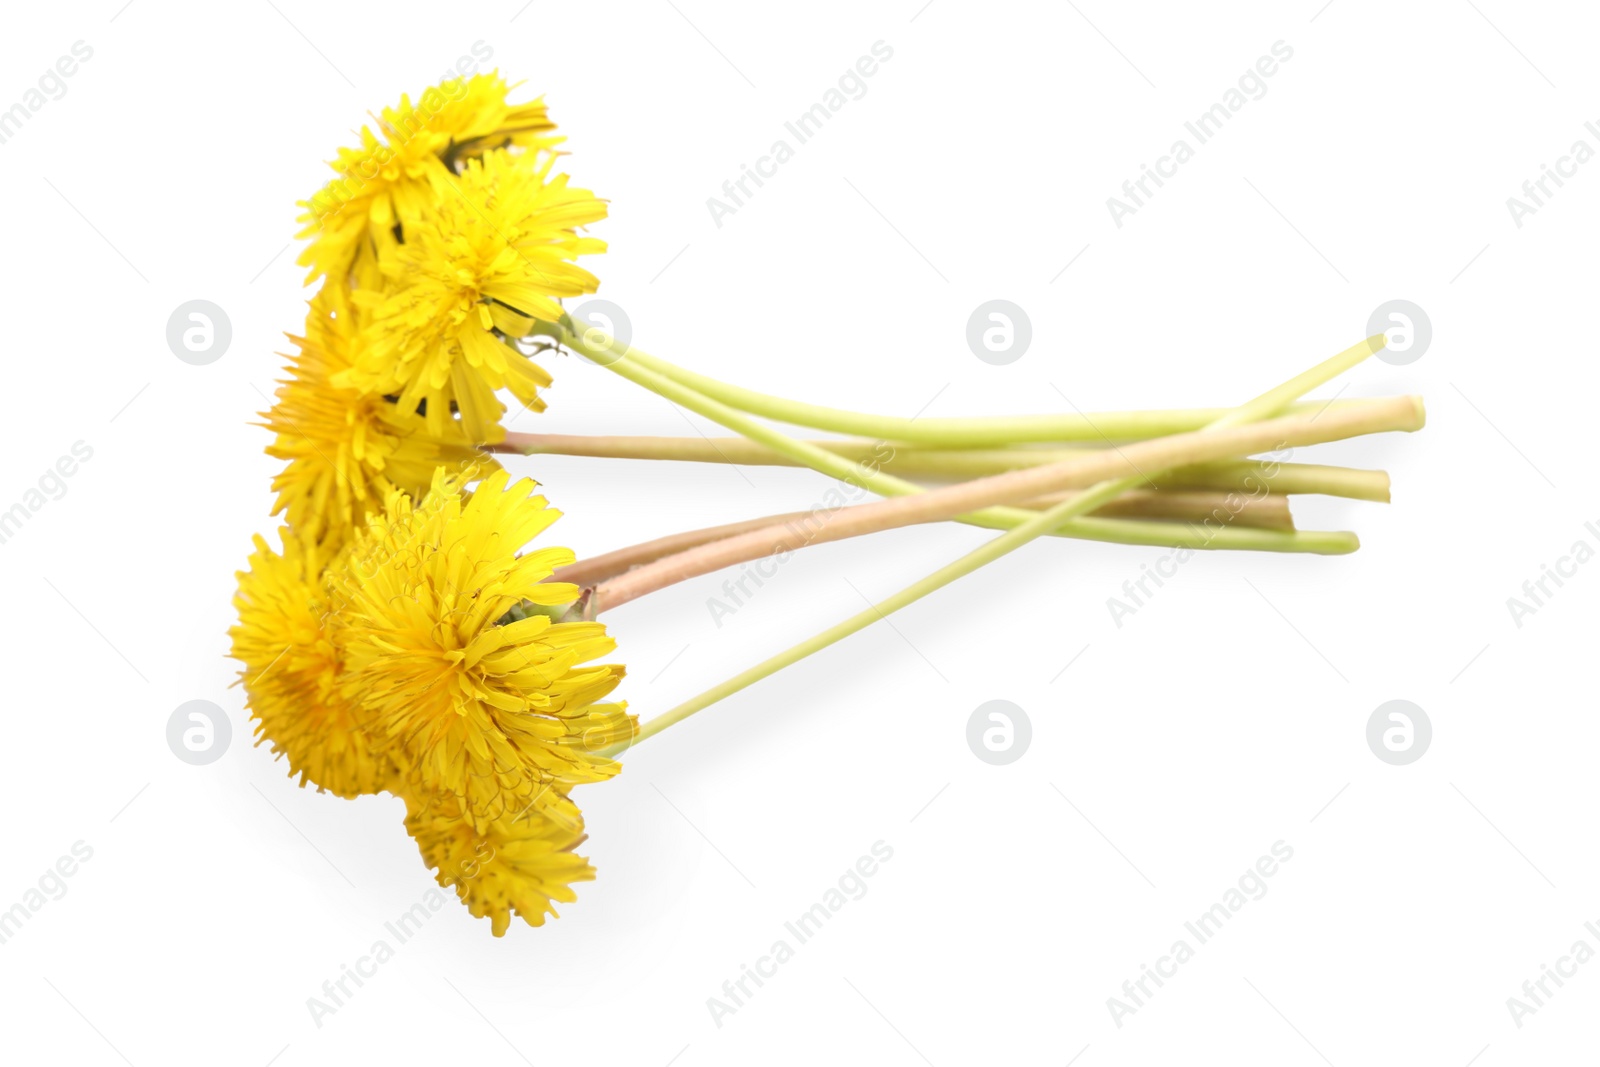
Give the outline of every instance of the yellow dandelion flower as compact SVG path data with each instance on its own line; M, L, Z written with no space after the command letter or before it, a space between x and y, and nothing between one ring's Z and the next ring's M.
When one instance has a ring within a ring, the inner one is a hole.
M504 936L514 912L531 926L543 926L547 915L558 917L555 902L570 903L577 899L571 884L595 879L595 871L587 859L571 851L586 838L581 815L552 815L533 812L490 822L481 832L472 828L453 799L421 801L408 793L406 827L441 887L452 888L474 917L491 919L493 936Z
M353 299L370 314L359 359L340 382L368 393L398 394L400 405L409 409L425 403L430 429L456 405L468 435L485 441L505 409L494 393L504 387L535 412L544 409L537 390L550 384L549 374L503 338L525 336L537 322L556 323L563 313L557 299L595 292L599 279L571 261L579 256L606 251L603 240L579 236L576 229L604 218L606 205L587 190L571 188L566 175L550 176L554 157L496 151L470 161L435 207L405 229L405 238L380 265L386 287L358 291Z
M378 792L390 786L396 768L387 755L376 751L354 708L340 690L341 657L336 647L333 616L324 580L329 557L326 550L286 528L282 529L283 553L274 552L263 537L256 535L248 570L239 572L234 604L240 620L230 631L232 657L245 665L240 675L256 725L257 743L269 742L273 753L287 757L291 776L345 798Z
M272 482L277 498L273 514L284 513L294 530L334 550L340 546L397 490L419 497L426 492L438 467L457 470L475 462L490 470L499 466L477 450L456 421L446 418L440 431L432 433L421 416L377 395L367 395L331 384L334 377L351 366L360 333L343 288L329 282L311 302L304 338L295 338L299 351L291 358L290 377L280 385L273 408L263 413L264 425L276 435L266 453L288 463Z
M575 557L565 547L518 552L558 517L528 479L507 488L508 475L499 470L463 500L461 479L439 472L429 493L418 505L398 493L351 545L349 562L335 583L341 614L346 694L361 704L371 729L399 748L428 794L459 798L465 818L478 830L509 813L569 806L562 794L572 785L610 778L620 766L593 753L632 734L637 723L622 704L598 704L623 678L622 666L590 664L616 647L601 623L556 621L538 609L565 606L578 598L577 586L544 580Z
M299 264L312 268L308 282L323 274L340 281L365 251L378 252L394 245L396 224L403 226L434 202L458 162L493 148L517 146L536 151L553 149L559 143L542 98L526 104L511 105L505 100L510 88L496 71L467 79L453 78L425 91L414 105L403 95L398 107L384 109L378 119L378 134L363 126L359 148L341 148L330 166L338 175L302 205L307 211L299 220L307 225L298 237L315 239L301 254Z

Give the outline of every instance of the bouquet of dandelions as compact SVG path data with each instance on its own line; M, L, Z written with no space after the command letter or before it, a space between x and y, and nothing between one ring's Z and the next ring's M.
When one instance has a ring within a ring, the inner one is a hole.
M543 100L513 105L498 73L449 82L388 110L331 164L338 176L305 205L307 284L321 281L265 425L275 435L266 452L285 463L272 485L284 524L276 547L260 536L239 581L232 645L260 742L287 759L290 776L344 798L389 791L405 800L408 830L437 878L501 936L514 912L535 927L595 871L574 849L586 836L573 789L615 776L620 752L1042 535L1160 546L1339 554L1358 547L1353 533L1295 530L1285 499L1298 492L1387 501L1385 473L1253 459L1263 453L1423 424L1421 401L1411 397L1305 403L1304 395L1383 347L1382 335L1366 340L1236 408L906 420L832 409L757 393L693 373L572 320L559 301L597 291L599 280L575 261L606 250L586 229L606 216L605 202L570 183ZM612 694L624 677L600 613L693 576L811 544L946 519L1005 532L895 595L641 724ZM559 515L525 478L513 482L494 456L537 453L803 465L882 498L682 533L584 560L536 542ZM537 357L573 352L733 431L728 440L510 434L503 430L504 393L537 412L552 376ZM778 423L841 435L818 440L791 437Z

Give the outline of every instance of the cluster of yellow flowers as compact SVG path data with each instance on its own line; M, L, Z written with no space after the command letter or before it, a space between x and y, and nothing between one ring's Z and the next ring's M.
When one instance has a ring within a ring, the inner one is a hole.
M232 643L259 740L288 761L291 778L345 798L388 791L406 802L406 826L437 878L501 936L514 912L536 927L594 871L573 849L585 838L572 788L617 775L615 755L1047 534L1177 548L1345 554L1359 545L1353 532L1296 530L1286 499L1293 492L1388 500L1387 473L1246 459L1267 451L1423 426L1423 405L1414 396L1302 403L1306 394L1381 350L1387 337L1375 334L1236 408L926 419L885 417L786 400L701 376L569 319L559 301L597 291L599 280L576 261L606 248L583 230L607 215L604 203L557 171L560 140L541 100L514 106L498 73L445 83L388 110L331 164L337 176L305 203L307 284L320 283L275 403L263 416L282 469L274 480L281 545L259 538L238 586ZM600 662L616 645L593 615L694 576L848 537L949 519L1007 531L887 598L641 723L611 700L624 669ZM513 482L490 452L794 463L885 498L671 534L577 563L571 551L531 545L559 517L527 478ZM559 346L741 436L718 441L506 433L504 395L537 412L551 377L530 357ZM775 423L853 435L821 443L792 437ZM892 462L921 483L881 469Z
M234 599L240 621L229 633L259 740L287 760L290 776L344 798L387 791L405 799L408 829L438 880L502 935L513 911L536 927L594 871L573 849L585 836L571 787L610 778L621 766L598 752L633 737L638 724L624 704L605 701L624 675L621 666L597 663L616 647L600 623L559 621L580 589L548 578L575 557L565 548L524 549L559 516L526 478L515 482L479 449L503 439L501 388L537 411L550 377L514 343L562 314L557 300L595 291L599 281L572 261L606 247L579 231L606 216L604 203L554 172L559 142L542 101L512 106L498 73L443 84L388 110L331 164L338 176L306 204L308 284L322 281L265 425L274 436L266 452L286 464L273 481L282 547L258 537Z

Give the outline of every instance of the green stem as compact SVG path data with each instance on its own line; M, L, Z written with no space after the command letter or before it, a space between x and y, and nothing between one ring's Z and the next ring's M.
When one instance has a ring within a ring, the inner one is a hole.
M879 603L742 672L666 712L643 723L632 740L602 751L599 755L610 758L715 703L835 643L1060 526L1086 506L1081 497L1063 502L1009 531ZM1120 489L1100 497L1098 504L1115 496Z
M1153 480L1163 489L1203 489L1252 491L1264 481L1273 493L1287 495L1316 494L1385 503L1390 502L1390 480L1387 472L1316 464L1281 463L1271 475L1264 472L1261 463L1254 461L1223 461L1173 469Z
M726 383L683 368L658 357L630 348L626 356L645 368L718 401L751 414L794 425L852 435L953 448L982 448L1024 443L1145 439L1201 429L1227 414L1230 408L1214 408L955 418L901 418L853 412L780 398ZM1307 413L1330 405L1304 404ZM1334 401L1333 406L1357 404L1361 401ZM1290 407L1284 413L1299 411L1300 407Z
M792 437L782 431L644 367L637 358L640 351L590 328L582 337L558 327L554 335L563 344L601 366L661 396L819 472L882 496L900 496L923 492L922 487L860 463L856 463L816 445ZM1172 524L1083 517L1077 511L1054 533L1089 540L1176 547L1245 548L1276 551L1339 554L1355 550L1353 535L1335 532L1310 534L1303 531L1267 531L1224 528L1203 533ZM1005 506L985 508L961 517L961 521L986 528L1010 530L1031 522L1041 513L1022 508Z
M1068 520L1100 506L1143 482L1143 474L1106 481L1041 513L879 603L742 672L643 724L633 739L607 749L602 755L614 755L689 717L699 711L827 647L1055 529ZM1218 428L1262 420L1279 413L1306 392L1344 372L1383 347L1386 338L1377 334L1216 419L1208 428Z

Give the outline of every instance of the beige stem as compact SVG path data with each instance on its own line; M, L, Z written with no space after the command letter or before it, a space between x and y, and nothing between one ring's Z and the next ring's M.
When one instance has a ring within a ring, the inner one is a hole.
M693 438L508 433L504 442L487 447L495 453L530 455L550 454L589 457L734 464L749 466L800 466L796 461L761 444L741 437ZM1049 448L941 449L855 439L818 439L807 442L854 462L906 477L959 482L1016 469L1049 465L1105 445L1084 443ZM1387 502L1390 486L1386 472L1282 462L1272 479L1272 492L1290 495L1313 493ZM1163 488L1253 491L1259 478L1259 464L1238 460L1195 465L1161 475L1154 480Z
M955 518L986 507L1034 499L1077 486L1141 475L1143 467L1154 471L1290 447L1312 445L1375 432L1420 430L1424 419L1420 403L1413 397L1395 397L1350 408L1274 419L1264 422L1171 435L1102 451L1087 451L1050 465L996 475L917 494L844 507L745 532L670 555L601 583L588 599L586 610L591 614L611 609L648 593L695 576L800 547L909 525Z
M667 556L754 530L787 525L811 516L811 512L799 511L755 518L711 527L681 532L591 557L557 570L550 580L588 587ZM1229 511L1230 493L1134 491L1092 513L1099 516L1130 517L1172 521L1205 522ZM1241 508L1230 520L1234 526L1282 530L1294 529L1287 498L1277 494L1251 498L1234 495L1233 506ZM1043 508L1062 500L1066 494L1057 494L1028 502L1023 506Z

